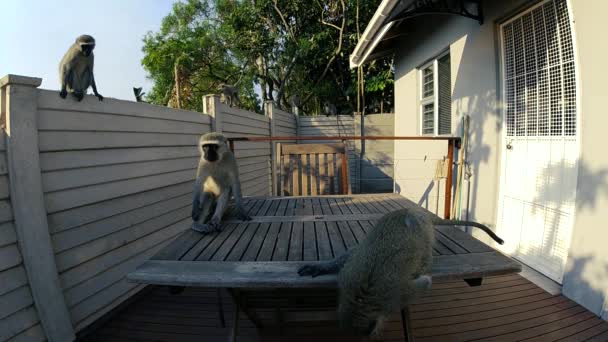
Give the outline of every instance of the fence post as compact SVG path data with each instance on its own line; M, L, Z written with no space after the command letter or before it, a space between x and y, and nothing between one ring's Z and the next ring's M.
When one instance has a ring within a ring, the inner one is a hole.
M208 114L211 118L211 131L221 133L222 131L222 122L221 113L220 115L218 109L220 106L220 102L219 95L212 94L210 95L205 95L203 98L203 111Z
M362 165L364 156L365 148L365 140L355 140L355 149L357 158L356 163L356 170L357 178L355 193L361 193L362 189L361 185L362 173ZM355 113L354 118L354 130L355 136L363 136L365 135L363 122L364 118L362 113Z
M277 180L276 149L276 143L270 140L271 154L271 191L273 196L278 196ZM276 123L274 119L274 113L275 109L273 101L266 101L264 104L264 111L265 115L269 118L270 132L270 137L276 136Z
M19 246L37 311L48 341L71 341L76 338L60 283L48 225L43 193L39 151L37 123L37 88L41 83L42 79L12 75L8 75L0 79L0 88L3 94L2 109L4 128L6 132L6 143L11 202Z

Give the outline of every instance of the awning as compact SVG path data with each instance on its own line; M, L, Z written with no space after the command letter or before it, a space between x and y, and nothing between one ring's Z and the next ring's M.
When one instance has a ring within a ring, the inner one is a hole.
M481 4L481 0L383 0L370 21L353 52L350 56L350 67L355 68L368 61L384 57L393 53L393 42L396 38L404 35L403 28L399 27L401 23L407 19L413 18L418 16L434 14L445 15L457 15L477 20L481 25L483 22L483 16Z

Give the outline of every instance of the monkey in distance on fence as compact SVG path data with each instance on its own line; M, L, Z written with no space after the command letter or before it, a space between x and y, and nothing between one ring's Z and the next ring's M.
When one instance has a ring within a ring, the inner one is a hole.
M221 221L231 196L234 196L235 208L237 217L242 220L250 220L242 205L242 199L238 169L234 155L227 146L227 139L220 133L213 132L205 134L200 138L198 147L200 155L193 195L192 210L192 229L203 233L207 233L219 230ZM213 216L209 217L213 211Z
M93 72L94 64L94 56L93 51L95 47L95 39L89 35L80 35L70 47L61 60L59 67L59 74L61 85L60 97L65 99L69 91L80 102L86 93L89 87L92 87L94 93L101 102L104 97L98 93Z
M231 108L234 104L234 106L238 106L240 104L240 100L238 95L238 91L236 87L223 83L221 83L220 86L221 91L220 96L220 101L225 104L229 105Z
M387 316L402 309L412 302L419 290L430 289L432 282L430 275L432 262L432 248L435 240L434 233L434 225L468 225L478 227L487 232L493 239L502 244L504 242L486 227L476 222L445 220L425 215L419 209L405 208L387 214L380 218L372 230L361 243L333 260L303 265L297 272L302 276L314 276L338 273L339 295L338 315L341 326L362 335L369 335L373 338L378 338L381 330L382 322Z

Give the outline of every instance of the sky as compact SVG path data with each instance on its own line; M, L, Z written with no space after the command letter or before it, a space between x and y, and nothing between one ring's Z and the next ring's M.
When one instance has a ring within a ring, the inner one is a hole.
M143 87L145 92L154 85L146 77L146 73L141 64L143 38L148 31L158 32L163 17L171 11L174 0L105 0L101 1L43 0L0 0L0 77L11 74L43 78L41 88L55 90L60 90L58 70L59 63L64 54L77 37L82 34L90 34L96 39L95 58L95 76L98 92L104 96L134 101L133 87Z

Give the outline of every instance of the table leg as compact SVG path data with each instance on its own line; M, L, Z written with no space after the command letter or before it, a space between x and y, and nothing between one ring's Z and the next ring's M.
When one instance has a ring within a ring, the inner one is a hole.
M253 322L257 329L262 329L263 327L262 323L261 322L253 313L249 311L247 306L244 302L242 298L242 293L237 289L228 289L229 292L234 301L240 308L247 317L249 320Z
M414 340L412 334L411 329L409 326L410 322L409 307L406 306L406 307L401 310L402 325L403 327L404 341L407 342L413 342Z
M225 318L223 308L223 304L222 299L221 290L219 287L217 290L217 304L220 322L221 323L221 327L224 328L226 327Z
M228 341L231 342L236 342L236 341L238 330L239 315L240 309L240 301L236 300L238 301L235 301L235 307L233 323L230 336Z

